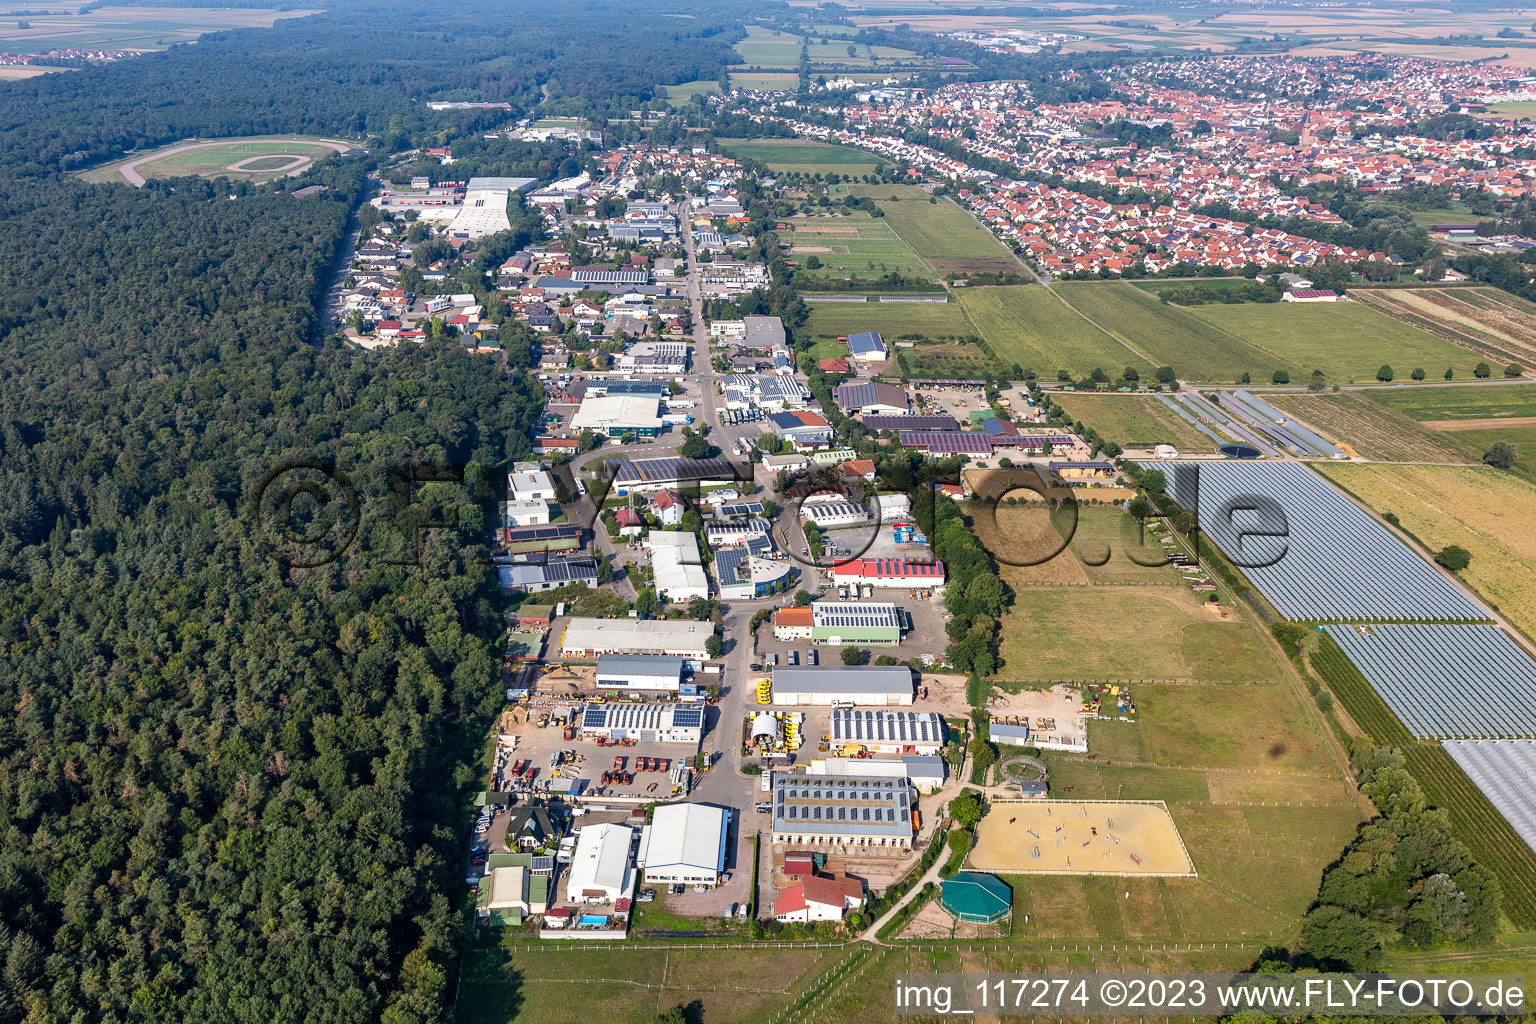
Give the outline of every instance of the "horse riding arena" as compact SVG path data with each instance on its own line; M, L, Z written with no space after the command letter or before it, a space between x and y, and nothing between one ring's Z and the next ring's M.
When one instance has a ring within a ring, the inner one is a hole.
M977 843L968 860L969 868L1005 874L1195 876L1197 872L1165 804L1160 801L993 801L990 811L977 826Z
M331 154L351 150L354 144L338 140L293 136L188 141L93 169L81 175L87 180L98 183L121 181L140 187L149 179L194 176L263 182L285 175L292 176L309 169L315 161Z

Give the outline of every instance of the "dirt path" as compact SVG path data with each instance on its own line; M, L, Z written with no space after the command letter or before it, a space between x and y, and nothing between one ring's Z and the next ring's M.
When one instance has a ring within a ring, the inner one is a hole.
M1527 416L1523 417L1498 417L1467 419L1456 419L1420 421L1420 425L1429 429L1446 432L1500 428L1520 428L1536 426L1536 417Z
M117 169L123 178L136 187L143 187L147 180L136 170L140 166L167 157L190 151L229 145L233 140L219 140L204 142L190 143L145 155L123 164ZM291 141L318 146L327 146L339 153L354 148L353 144L326 140L301 140L295 139ZM308 168L313 161L307 159L303 164L286 172L289 176ZM284 141L281 137L267 141Z

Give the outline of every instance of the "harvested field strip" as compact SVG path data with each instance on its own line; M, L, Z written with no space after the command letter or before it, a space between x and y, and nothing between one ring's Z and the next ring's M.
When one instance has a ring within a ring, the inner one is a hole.
M1491 418L1469 419L1430 420L1422 421L1423 426L1431 430L1445 431L1496 429L1501 427L1516 428L1536 427L1536 417L1489 417Z
M1471 291L1466 289L1438 290L1404 290L1393 293L1393 298L1432 316L1441 316L1475 333L1492 336L1497 344L1506 344L1528 353L1533 352L1533 341L1536 337L1536 320L1502 304L1468 302Z
M1357 290L1351 293L1351 298L1363 305L1405 324L1475 352L1490 359L1506 362L1519 358L1520 354L1490 335L1458 327L1439 317L1433 317L1408 307L1404 303L1393 299L1384 291Z
M1324 636L1310 661L1354 719L1377 744L1397 747L1404 753L1409 768L1433 804L1444 809L1476 859L1500 878L1506 915L1520 928L1536 928L1536 856L1455 762L1437 743L1417 743L1333 640Z
M1476 454L1451 438L1435 433L1429 424L1420 424L1408 417L1373 404L1349 392L1323 394L1278 394L1264 396L1272 405L1342 445L1346 445L1364 458L1392 462L1476 462Z

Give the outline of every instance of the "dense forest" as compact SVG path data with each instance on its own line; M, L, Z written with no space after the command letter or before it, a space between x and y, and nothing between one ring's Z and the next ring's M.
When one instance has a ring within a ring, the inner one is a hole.
M737 31L722 15L663 18L667 5L547 4L507 11L480 1L443 8L361 2L264 30L237 30L133 61L11 84L0 122L0 570L0 878L0 1021L442 1021L458 933L466 797L480 781L473 766L500 697L498 592L482 547L491 493L508 457L524 452L543 404L525 344L508 345L505 362L445 342L371 354L316 339L316 308L375 157L329 158L303 177L271 185L180 179L132 187L86 184L63 173L136 148L186 137L298 131L357 139L375 152L452 136L480 115L432 114L424 99L478 97L529 105L543 92L595 112L656 98L658 83L719 75ZM563 170L547 149L475 147L484 167ZM392 485L407 466L446 467L463 482L417 484L404 510ZM317 523L356 540L296 557L294 535ZM303 522L288 524L272 510L307 487L328 488L333 502L297 502ZM292 191L311 182L329 189L300 199Z
M476 112L435 114L423 105L430 99L505 101L526 110L547 86L550 101L566 112L621 113L658 95L658 85L718 77L738 57L730 47L742 32L730 5L713 5L708 14L678 4L672 18L664 1L639 9L605 1L575 5L542 1L518 6L516 18L487 0L448 5L355 0L314 16L280 20L271 28L212 33L194 44L96 68L8 83L0 115L0 167L9 175L77 169L116 155L197 135L213 137L295 132L361 137L370 131L402 143L412 131L475 121Z

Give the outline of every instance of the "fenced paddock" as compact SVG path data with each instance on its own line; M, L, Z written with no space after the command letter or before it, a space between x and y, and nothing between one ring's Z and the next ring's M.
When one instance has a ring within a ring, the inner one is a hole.
M977 826L977 842L966 864L976 870L1012 874L1046 874L1190 877L1198 875L1182 838L1165 804L1161 801L998 801Z

